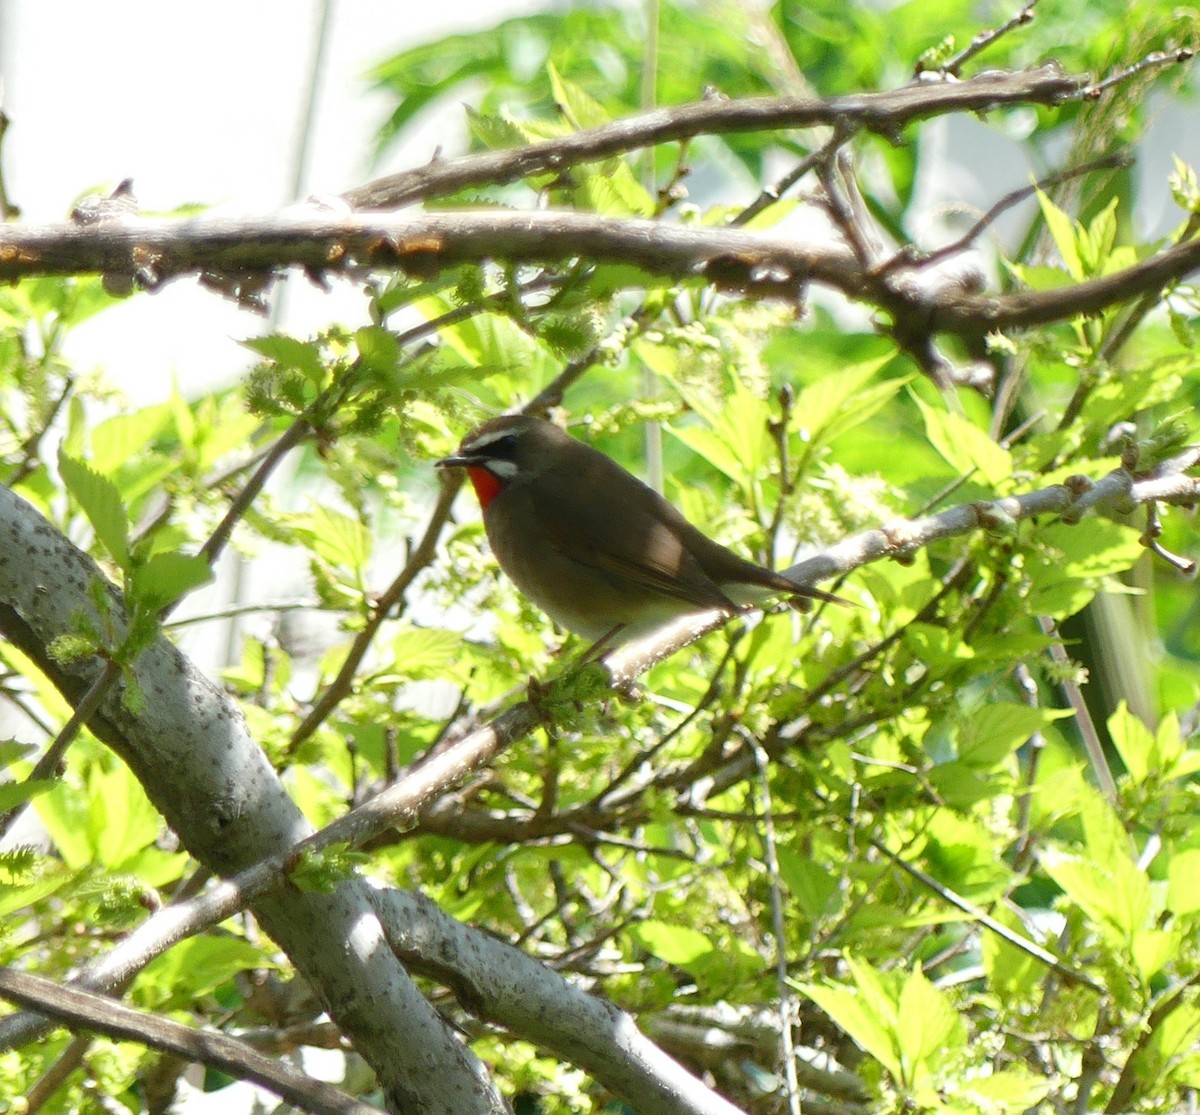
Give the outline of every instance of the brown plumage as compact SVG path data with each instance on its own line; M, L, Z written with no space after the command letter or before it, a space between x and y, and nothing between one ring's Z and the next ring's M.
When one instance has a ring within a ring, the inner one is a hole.
M442 467L466 467L481 502L486 532L498 562L517 587L564 628L612 646L682 615L715 608L732 615L743 604L775 593L842 602L830 594L801 585L741 557L705 536L657 493L605 455L576 440L552 423L524 415L507 415L489 421L465 436L456 454L437 463Z

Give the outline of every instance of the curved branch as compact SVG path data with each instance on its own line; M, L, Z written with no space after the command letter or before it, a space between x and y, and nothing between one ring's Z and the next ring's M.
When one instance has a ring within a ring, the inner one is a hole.
M911 122L956 112L985 112L1006 106L1031 104L1054 105L1078 93L1089 82L1086 76L1065 74L1057 64L1052 63L1022 72L987 71L966 80L920 80L895 90L827 98L751 98L728 100L718 98L645 112L606 125L524 147L432 162L428 166L385 177L347 192L342 198L354 209L392 209L427 198L446 195L468 187L507 183L531 175L560 172L565 168L649 146L689 139L699 135L832 126L847 132L862 129L892 135Z

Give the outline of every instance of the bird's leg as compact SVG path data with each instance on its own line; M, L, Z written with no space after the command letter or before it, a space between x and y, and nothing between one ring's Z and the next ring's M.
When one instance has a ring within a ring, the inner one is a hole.
M592 644L579 659L580 666L599 661L609 650L613 649L613 641L625 628L626 624L617 624Z

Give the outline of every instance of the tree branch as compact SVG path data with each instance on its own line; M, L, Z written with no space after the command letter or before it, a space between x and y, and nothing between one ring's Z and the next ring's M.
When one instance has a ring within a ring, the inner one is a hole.
M126 708L115 685L89 719L89 728L120 756L189 851L214 872L234 873L272 854L288 853L310 828L280 782L232 701L203 675L163 636L143 650L132 670L147 700L143 709ZM257 920L313 984L322 989L329 1012L375 1070L394 1105L447 1114L499 1115L505 1105L483 1067L450 1030L386 947L362 882L350 879L330 894L306 893L288 886L260 892L253 906ZM104 667L93 658L64 666L46 651L58 636L75 632L79 613L101 626L88 586L103 577L95 564L31 507L8 489L0 489L0 631L35 663L72 704L78 704ZM110 623L123 627L121 595L109 586Z
M351 1098L325 1082L310 1077L282 1062L266 1057L244 1043L219 1033L199 1031L148 1012L136 1010L99 995L68 987L10 968L0 968L0 996L56 1019L73 1028L83 1029L179 1055L190 1061L215 1067L236 1077L257 1083L299 1109L323 1115L378 1115L378 1109Z
M896 90L827 98L749 98L730 100L718 98L645 112L606 125L523 147L431 162L428 166L379 179L347 192L342 198L354 209L388 209L482 185L501 184L542 173L559 174L564 168L649 146L689 139L699 135L829 126L852 130L864 129L892 136L909 123L953 112L985 112L1012 105L1055 105L1077 93L1089 82L1085 75L1066 75L1055 63L1022 72L990 71L963 81L918 81Z
M42 274L142 274L157 283L189 272L259 274L297 265L314 274L358 271L367 268L426 275L446 267L488 259L515 264L559 264L577 260L584 249L590 261L631 263L647 275L645 282L693 280L754 297L799 301L807 284L815 281L883 308L914 332L976 335L1055 322L1098 312L1167 286L1200 267L1200 239L1182 242L1112 274L1056 289L999 294L971 294L950 283L939 287L915 281L908 266L872 274L844 249L736 229L673 226L659 221L608 218L572 212L461 211L413 216L294 213L263 218L170 220L133 218L87 226L64 224L23 227L0 226L0 281Z

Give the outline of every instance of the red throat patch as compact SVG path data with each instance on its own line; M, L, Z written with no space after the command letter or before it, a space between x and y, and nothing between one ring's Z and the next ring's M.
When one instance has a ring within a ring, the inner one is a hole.
M483 467L472 467L468 466L467 471L482 509L486 509L503 488L502 482L494 473Z

